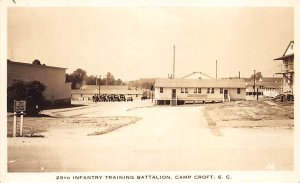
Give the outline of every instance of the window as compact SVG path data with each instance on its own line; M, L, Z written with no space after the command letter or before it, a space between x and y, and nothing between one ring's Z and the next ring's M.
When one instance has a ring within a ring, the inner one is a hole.
M194 88L194 93L197 93L197 88Z
M240 94L241 92L240 88L237 88L237 94Z
M201 88L198 88L198 93L201 93Z
M254 85L253 88L254 89L255 89Z
M181 88L181 93L184 93L184 88Z
M211 91L212 94L214 94L214 88L212 88Z
M188 93L188 88L185 88L185 93Z
M160 93L163 93L163 87L160 87Z
M261 89L263 89L263 86L258 87Z
M207 88L207 93L210 93L210 88Z
M220 88L220 94L223 94L223 88Z

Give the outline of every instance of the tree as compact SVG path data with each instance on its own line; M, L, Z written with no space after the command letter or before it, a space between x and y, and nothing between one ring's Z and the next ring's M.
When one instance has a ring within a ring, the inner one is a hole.
M41 110L45 107L46 103L46 99L43 95L44 90L45 91L46 87L44 84L38 81L29 81L15 80L8 86L7 91L7 103L8 109L6 109L10 112L13 112L14 108L14 100L26 100L26 115L33 116L37 116Z
M115 85L122 85L122 80L120 78L115 81Z
M79 89L83 84L92 85L96 85L96 78L97 80L97 84L106 85L122 85L124 84L120 78L117 81L114 77L109 71L106 75L106 76L101 77L100 79L93 75L87 75L86 71L85 71L81 69L77 69L71 74L66 74L66 82L71 82L72 84L72 89Z
M32 64L37 65L42 65L40 61L37 59L35 59L32 63Z
M255 79L258 80L262 79L263 77L261 72L256 72L255 75ZM253 79L254 79L254 74L252 74L250 78Z
M112 75L109 71L106 76L107 81L107 85L114 85L115 84L115 80L113 75Z
M72 74L66 74L66 81L68 82L72 82L71 87L73 89L79 89L82 85L84 80L87 76L87 74L85 70L78 68L80 69L75 70Z
M92 75L91 75L89 76L88 76L84 79L85 83L85 84L90 85L96 85L96 78L97 80L97 84L100 84L98 83L99 81L98 77L97 79L96 76Z
M128 85L129 85L133 87L141 88L146 89L152 89L150 88L154 85L155 81L155 78L144 78L146 79L142 79L131 81L129 81Z

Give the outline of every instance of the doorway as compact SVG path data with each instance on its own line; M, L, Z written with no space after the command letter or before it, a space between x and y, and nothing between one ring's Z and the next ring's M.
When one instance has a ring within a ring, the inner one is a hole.
M226 89L224 89L224 98L225 100L228 99L228 90Z
M176 89L172 89L172 99L176 99Z

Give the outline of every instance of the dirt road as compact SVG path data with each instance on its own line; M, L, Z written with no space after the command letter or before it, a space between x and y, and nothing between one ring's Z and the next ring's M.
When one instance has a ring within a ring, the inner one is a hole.
M10 172L35 171L144 171L163 171L170 170L175 171L188 170L192 171L203 170L291 170L293 166L293 129L287 128L212 128L207 125L202 112L204 106L156 107L135 108L146 104L138 102L134 103L103 103L77 110L46 111L65 116L97 117L106 115L129 116L142 117L138 122L119 129L110 133L98 136L72 136L41 138L8 138L8 167Z

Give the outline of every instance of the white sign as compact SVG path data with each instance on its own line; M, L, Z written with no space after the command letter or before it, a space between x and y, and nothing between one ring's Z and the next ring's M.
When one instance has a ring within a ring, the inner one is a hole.
M26 110L26 101L24 100L20 101L16 101L15 99L14 104L14 112L25 112Z

